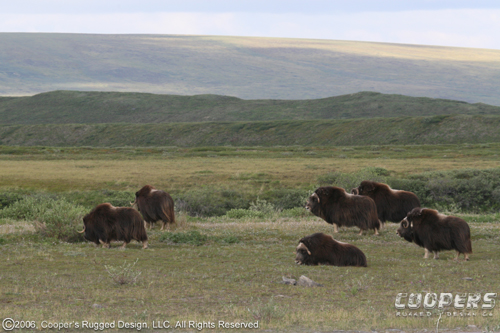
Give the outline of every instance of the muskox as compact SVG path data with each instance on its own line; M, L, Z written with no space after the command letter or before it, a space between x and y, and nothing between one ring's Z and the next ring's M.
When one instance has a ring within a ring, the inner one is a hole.
M356 226L360 228L359 234L362 235L363 231L372 228L377 236L381 224L377 216L376 206L373 200L368 197L349 194L342 188L329 186L327 187L320 187L310 196L305 208L315 215L321 218L330 224L333 224L335 233L338 233L338 227L345 226Z
M142 217L135 209L128 207L115 207L108 203L103 203L95 207L89 214L85 215L83 219L84 227L80 233L84 233L84 238L98 245L101 244L103 248L110 248L110 241L123 241L122 249L133 239L142 243L145 250L148 246L148 239Z
M135 195L135 200L132 204L133 207L139 210L144 219L149 225L151 230L151 225L157 221L161 221L162 225L161 230L164 230L165 226L169 229L169 225L175 223L174 202L171 196L166 192L156 189L150 185L144 185Z
M337 241L332 238L332 236L321 233L315 233L300 240L296 250L296 257L295 261L297 264L312 265L316 265L321 264L339 266L356 266L367 267L367 263L365 255L360 249L353 245Z
M420 207L420 202L418 198L414 193L406 191L392 189L386 184L370 181L362 181L358 188L351 189L353 194L367 196L374 200L377 208L378 217L382 223L387 221L396 222L400 222L413 208Z
M400 226L397 231L398 235L408 241L412 242L425 249L425 253L424 258L428 258L430 252L434 252L434 259L439 259L439 251L446 250L457 250L457 255L456 260L458 260L460 254L464 254L465 260L469 260L469 255L472 251L470 233L470 229L468 225L464 220L457 217L440 214L435 210L423 208L414 208L401 222Z

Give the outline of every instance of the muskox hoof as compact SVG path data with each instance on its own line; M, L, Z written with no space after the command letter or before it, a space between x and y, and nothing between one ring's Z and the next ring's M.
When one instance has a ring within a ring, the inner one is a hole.
M146 241L147 242L143 242L143 247L141 248L145 249L148 249L148 242Z

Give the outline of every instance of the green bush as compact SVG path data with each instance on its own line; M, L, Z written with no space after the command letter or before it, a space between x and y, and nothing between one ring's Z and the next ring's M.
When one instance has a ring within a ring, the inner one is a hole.
M462 212L498 212L500 209L500 202L499 198L500 190L500 168L482 170L472 169L432 172L415 175L410 177L410 182L419 183L421 186L419 193L415 192L419 197L423 206Z
M184 211L191 216L220 216L225 215L228 210L235 209L248 208L250 200L249 195L235 190L204 187L178 195L175 204L177 211Z
M75 231L82 228L82 219L86 212L84 207L71 203L62 198L58 200L48 195L36 195L26 197L19 201L0 211L0 217L5 218L10 218L16 220L20 220L33 221L36 230L43 238L53 238L68 242L74 242L82 240L82 236Z
M24 196L23 194L13 191L8 191L4 192L0 192L0 208L1 209L5 208L22 199Z
M281 210L286 209L290 209L296 207L301 207L305 206L305 204L310 194L308 190L280 188L268 191L259 196L264 200L274 205L276 209Z

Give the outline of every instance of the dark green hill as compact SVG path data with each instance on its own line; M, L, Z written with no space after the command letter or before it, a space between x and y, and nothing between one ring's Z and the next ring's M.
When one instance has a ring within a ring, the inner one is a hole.
M48 125L0 125L0 145L46 146L79 146L112 147L135 146L139 147L156 146L198 147L203 146L289 146L293 145L314 146L380 145L477 143L500 142L500 116L473 116L460 115L450 116L358 119L348 120L305 120L246 122L227 122L140 124L70 124Z
M365 91L449 99L500 106L500 50L326 40L242 37L160 35L124 35L41 33L0 33L0 96L28 95L55 90L144 92L148 93L185 95L204 94L228 95L246 99L316 99Z
M153 123L220 121L257 121L280 120L335 119L370 118L379 117L425 116L453 114L484 115L500 115L500 107L439 99L422 98L366 92L314 100L244 100L232 97L213 95L182 96L176 95L161 95L138 93L54 91L29 97L0 97L0 124L34 124Z

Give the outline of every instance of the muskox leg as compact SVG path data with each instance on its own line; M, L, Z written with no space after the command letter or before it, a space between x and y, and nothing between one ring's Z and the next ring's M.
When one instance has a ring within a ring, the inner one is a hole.
M379 230L383 230L384 226L384 222L383 222L379 220L380 228Z
M434 253L434 259L439 259L439 253L440 252L436 251Z
M147 241L143 241L143 249L147 249L148 247L148 241L146 240Z
M120 247L120 248L124 250L124 248L125 250L128 243L124 241L123 245Z
M469 257L467 253L464 253L464 260L467 261L469 260ZM459 261L459 258L460 252L457 251L457 255L455 259L457 261Z
M429 257L429 253L432 252L427 249L427 248L423 248L425 249L424 259L428 259Z
M364 230L360 229L359 235L362 236L363 231Z
M380 230L376 228L373 230L375 231L374 235L380 235L378 231Z
M105 242L100 239L99 238L99 242L102 244L102 248L110 248L110 243L107 243Z
M333 223L334 231L334 233L338 233L338 228L337 224Z

